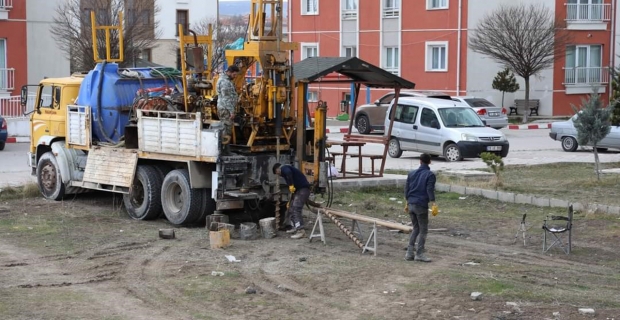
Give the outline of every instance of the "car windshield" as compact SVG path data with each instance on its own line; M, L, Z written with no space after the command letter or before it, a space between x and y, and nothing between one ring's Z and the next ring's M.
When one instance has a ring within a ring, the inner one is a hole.
M492 103L485 99L477 98L469 98L463 100L472 107L476 108L487 107L495 107Z
M468 108L442 108L438 110L443 122L445 127L483 127L485 126L482 121L479 117L472 109Z

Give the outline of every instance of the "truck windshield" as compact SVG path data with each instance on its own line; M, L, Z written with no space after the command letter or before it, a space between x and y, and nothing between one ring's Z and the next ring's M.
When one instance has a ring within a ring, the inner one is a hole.
M438 110L445 127L485 127L478 115L470 108L442 108Z

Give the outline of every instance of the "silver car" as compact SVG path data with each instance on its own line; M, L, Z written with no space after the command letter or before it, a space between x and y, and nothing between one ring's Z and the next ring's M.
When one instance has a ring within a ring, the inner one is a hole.
M578 117L578 113L566 121L552 122L549 135L553 140L560 141L564 151L569 152L575 151L579 146L577 140L577 131L573 122ZM611 126L610 133L597 144L597 150L604 151L608 149L620 149L620 128L616 126ZM591 146L589 143L587 146Z
M506 114L506 109L498 107L493 104L486 99L469 96L458 96L452 98L455 100L464 103L469 106L473 108L482 120L489 126L495 129L500 129L506 127L508 124L508 118Z

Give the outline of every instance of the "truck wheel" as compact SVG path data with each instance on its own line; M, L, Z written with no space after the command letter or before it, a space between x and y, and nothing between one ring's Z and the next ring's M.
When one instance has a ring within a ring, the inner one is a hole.
M395 138L391 138L389 142L388 151L389 156L393 158L397 158L401 157L403 152L401 148L400 147L399 141Z
M43 196L47 199L57 201L64 197L65 193L65 185L64 185L56 158L52 152L45 152L38 161L36 172L38 186Z
M568 136L562 138L561 142L563 150L567 152L573 152L578 148L578 144L577 140L574 137Z
M208 188L203 188L205 189L201 189L203 194L202 193L203 200L201 204L200 215L200 216L197 221L198 224L201 225L205 223L206 219L207 216L213 214L216 208L216 203L214 199L211 196L212 189Z
M452 144L447 145L444 150L444 155L445 159L449 162L461 161L463 159L461 155L460 151L457 145L452 143Z
M131 218L138 220L149 220L157 218L161 213L162 208L161 201L161 191L162 181L157 171L153 166L147 165L138 165L133 183L129 194L123 194L123 201L127 212Z
M187 169L176 169L168 173L164 179L161 192L162 207L164 214L170 223L174 225L185 225L194 223L200 218L203 199L203 189L192 189L190 185L189 173Z

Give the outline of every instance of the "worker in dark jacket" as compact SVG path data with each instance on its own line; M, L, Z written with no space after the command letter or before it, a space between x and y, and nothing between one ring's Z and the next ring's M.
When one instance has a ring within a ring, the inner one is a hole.
M284 178L292 195L292 203L287 211L290 216L291 225L294 227L286 232L294 234L290 238L297 239L305 237L304 222L303 223L302 210L304 205L308 199L310 194L310 184L304 174L298 169L291 165L281 165L280 163L276 163L273 167L273 173Z
M413 226L413 231L411 234L405 260L411 261L413 260L427 262L432 261L424 255L424 247L428 231L429 209L429 201L435 210L437 210L435 203L435 187L436 179L435 174L430 170L431 156L423 153L420 157L420 168L409 172L406 183L404 192L406 201L405 211L409 213ZM417 251L415 247L417 239Z

